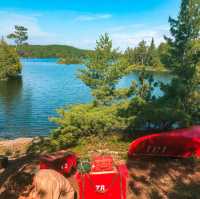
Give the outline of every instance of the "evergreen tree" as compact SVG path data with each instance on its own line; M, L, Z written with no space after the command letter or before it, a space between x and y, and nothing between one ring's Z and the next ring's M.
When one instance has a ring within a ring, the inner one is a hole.
M92 92L92 94L95 98L95 103L99 105L108 105L112 103L116 96L117 91L116 86L118 82L123 76L125 73L127 65L117 51L112 49L112 42L109 37L108 34L105 34L100 37L100 39L96 42L96 46L95 53L89 58L85 68L81 70L79 76L82 81L89 87L91 88Z
M3 79L7 79L16 76L21 73L21 66L18 55L17 54L16 50L12 47L8 46L6 42L3 40L1 40L0 43L0 80Z
M21 45L26 41L28 40L28 29L23 26L21 26L15 25L15 29L14 33L9 34L7 37L9 39L13 39L18 47L19 44L20 45Z
M162 65L167 68L170 68L171 65L170 60L170 54L169 50L170 52L170 47L168 43L166 42L165 44L164 42L160 44L158 48L158 52L159 58L161 62Z
M150 46L148 49L147 56L147 64L148 66L159 67L161 66L161 64L157 49L156 48L154 41L154 39L152 38Z
M173 105L173 111L180 110L184 112L187 118L187 123L200 123L200 98L199 91L200 85L199 72L200 58L199 54L200 50L198 43L200 36L200 0L182 0L181 6L181 10L179 14L178 19L174 19L170 18L169 21L171 27L170 30L172 38L166 38L170 47L170 66L174 74L174 78L170 86L164 86L165 97L170 105Z
M135 54L136 64L141 65L146 65L147 63L147 56L148 48L145 41L144 40L142 41L137 45L139 46L135 48Z
M125 54L125 58L126 58L129 65L135 65L136 63L135 49L128 47L125 51L124 56Z

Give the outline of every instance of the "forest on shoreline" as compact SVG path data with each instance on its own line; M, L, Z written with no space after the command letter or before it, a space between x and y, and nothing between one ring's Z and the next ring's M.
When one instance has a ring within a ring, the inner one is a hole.
M27 58L59 58L61 63L70 64L74 63L76 64L80 63L81 59L85 58L88 54L92 52L92 50L87 50L76 48L71 46L63 45L36 45L27 44L19 46L17 50L20 57ZM68 61L67 59L68 57Z
M167 43L161 43L157 48L153 38L149 45L146 41L142 40L137 46L132 48L128 47L124 52L118 51L119 56L124 57L127 61L127 66L131 69L138 70L140 71L144 69L151 71L168 71L167 67L168 61L168 47ZM59 58L59 64L84 64L86 60L90 57L90 55L95 53L94 50L89 50L76 48L71 46L63 45L32 45L27 43L23 45L18 46L17 51L20 57L27 58Z

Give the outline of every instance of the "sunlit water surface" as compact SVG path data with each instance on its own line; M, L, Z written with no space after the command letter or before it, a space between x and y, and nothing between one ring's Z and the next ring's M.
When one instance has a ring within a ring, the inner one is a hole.
M64 105L84 103L90 102L92 98L90 94L90 90L76 77L78 69L83 68L81 65L58 65L56 59L22 59L23 68L22 77L7 81L0 81L0 138L7 138L26 137L42 135L47 135L51 129L55 127L55 124L49 122L48 118L52 116L56 116L56 109L64 106ZM130 86L132 80L138 81L138 74L135 73L122 79L119 83L119 87L125 87ZM166 83L170 83L170 76L165 74L155 74L153 79ZM158 87L153 91L156 96L162 95L162 93Z

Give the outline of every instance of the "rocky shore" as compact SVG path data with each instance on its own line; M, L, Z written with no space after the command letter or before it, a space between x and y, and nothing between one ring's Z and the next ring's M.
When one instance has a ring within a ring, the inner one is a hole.
M19 139L9 140L4 140L0 141L0 155L15 156L23 154L25 154L28 148L31 144L33 142L34 138L17 138Z

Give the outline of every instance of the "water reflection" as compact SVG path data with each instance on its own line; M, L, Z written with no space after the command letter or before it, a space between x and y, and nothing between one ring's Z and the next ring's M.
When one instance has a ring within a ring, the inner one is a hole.
M13 137L26 136L30 135L28 133L30 129L30 127L29 123L32 113L31 114L32 108L32 96L31 89L27 89L25 93L27 94L25 96L24 93L23 80L22 76L18 76L7 81L1 81L0 84L0 137L4 137L8 138Z
M18 100L22 97L21 96L23 85L23 81L21 76L18 76L18 77L11 79L7 81L0 81L0 133L1 131L0 136L1 136L3 132L3 138L5 134L5 137L10 137L8 136L7 136L5 130L5 126L10 126L10 121L12 117L13 112L13 108Z
M20 100L23 86L23 80L21 76L19 76L14 78L13 78L7 81L0 81L0 103L2 104L1 108L3 108L8 115L10 113L8 112L12 112L12 106L14 105L16 100Z

